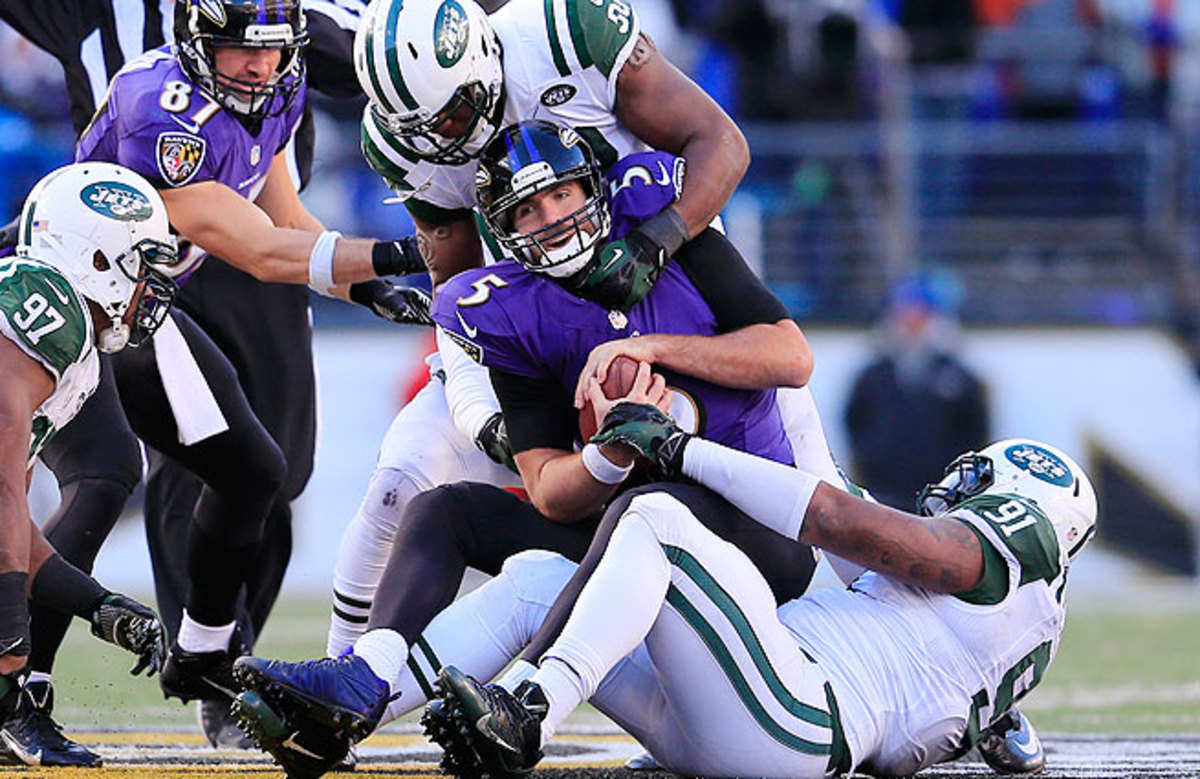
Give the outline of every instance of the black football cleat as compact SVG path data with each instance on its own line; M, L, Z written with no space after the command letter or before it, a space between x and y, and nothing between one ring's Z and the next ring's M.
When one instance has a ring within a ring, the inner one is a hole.
M199 700L197 704L198 719L202 731L211 746L221 749L241 749L245 750L254 748L253 741L240 730L231 709L231 701L221 700Z
M234 667L235 677L247 689L259 693L269 706L293 726L322 727L354 744L371 734L378 724L389 702L389 689L387 683L375 675L364 659L351 654L336 658L326 658L301 662L286 662L253 657L240 657Z
M349 739L326 728L289 722L269 705L259 693L247 689L234 700L232 710L241 728L253 743L269 753L283 768L290 779L315 779L340 766L345 760L352 745Z
M1040 740L1030 721L1014 707L991 726L977 745L984 762L994 771L1001 774L1035 774L1043 771L1046 764L1046 756Z
M535 684L523 682L513 694L496 685L484 685L452 666L445 666L439 674L437 686L443 698L430 704L422 718L427 735L441 746L445 753L442 762L442 770L465 779L519 777L529 773L542 758L541 741L541 724L548 708L544 692Z
M165 698L175 697L187 702L193 700L209 700L223 702L227 707L242 689L233 676L233 656L229 651L189 652L174 644L170 649L159 680Z
M21 691L16 710L0 728L0 761L10 765L55 766L94 768L103 765L101 756L65 736L60 725L52 719L53 689L49 681L31 681Z

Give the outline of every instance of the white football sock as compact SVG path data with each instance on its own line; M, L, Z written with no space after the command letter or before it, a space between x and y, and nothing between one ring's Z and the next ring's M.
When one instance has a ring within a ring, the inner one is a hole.
M408 657L408 646L403 636L392 629L373 629L363 634L354 645L353 653L364 660L375 675L387 683L390 691L394 688L404 670L405 662Z
M186 609L184 609L176 642L181 649L189 652L198 653L228 650L230 642L236 627L236 621L220 626L209 626L198 623L191 618Z
M422 490L401 470L379 467L372 475L370 484L355 515L343 533L335 565L333 584L333 608L327 640L326 655L332 657L339 656L365 632L371 605L390 554L401 517L409 501Z

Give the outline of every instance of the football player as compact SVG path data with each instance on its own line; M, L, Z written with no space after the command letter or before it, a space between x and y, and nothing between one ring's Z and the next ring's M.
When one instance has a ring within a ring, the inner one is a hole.
M283 451L289 469L268 517L261 552L246 585L246 598L238 619L244 642L252 646L277 595L291 551L290 501L300 494L311 473L316 429L315 390L308 291L297 285L264 284L228 264L217 262L192 275L175 302L213 338L233 365L252 409ZM54 55L63 65L75 131L82 134L103 99L109 82L129 58L173 40L174 0L134 4L110 0L81 5L73 0L0 0L0 16L36 45ZM114 414L115 393L101 392L81 410L76 423L54 438L42 452L68 498L42 528L65 559L87 570L143 470L132 443L90 437L91 419ZM178 462L151 450L144 511L158 603L167 627L177 630L189 583L186 567L186 539L203 482ZM337 99L361 95L351 57L354 30L366 3L361 0L304 0L307 35L305 79L309 87ZM24 747L43 754L43 764L87 765L95 757L74 747L43 709L30 709L20 733L35 739ZM56 612L34 607L31 612L33 691L48 687L53 661L68 622ZM203 729L213 744L233 745L244 737L228 719L228 704L200 702ZM304 183L311 175L314 133L308 106L288 150L290 165ZM11 244L17 243L14 218ZM33 696L49 701L49 693Z
M128 63L111 83L105 102L79 143L77 158L115 160L144 174L162 194L172 223L191 247L172 270L182 282L211 250L263 280L305 282L328 293L338 283L398 270L396 263L406 262L402 248L393 243L346 239L326 230L303 208L289 179L283 151L302 110L305 25L299 5L291 0L201 3L187 0L175 4L176 45L153 50ZM230 364L203 331L182 312L176 312L150 349L113 358L115 381L127 417L140 438L197 474L205 482L188 531L186 572L189 582L184 615L160 680L164 693L187 700L229 700L235 687L230 671L232 657L241 651L234 633L238 593L256 561L266 519L287 471L280 450L250 410ZM102 427L88 431L102 440L129 440L125 417L119 413L101 418ZM376 282L367 288L393 300L397 297L390 284Z
M23 734L11 728L24 720L9 716L35 704L22 690L30 649L27 598L36 604L90 620L93 634L136 653L139 658L133 673L159 671L165 658L164 630L153 611L127 597L112 593L59 556L32 522L25 496L30 465L49 439L71 419L99 384L99 352L113 353L145 342L166 318L176 287L161 270L178 259L162 200L148 183L129 170L100 162L66 166L47 175L30 193L19 225L25 239L19 256L0 262L0 451L3 455L0 470L0 713L5 721L0 736L10 756L23 763L41 764L41 750L25 750Z
M1064 592L1069 567L1095 529L1096 499L1088 478L1073 460L1052 446L1023 438L1003 441L954 460L942 481L921 492L922 516L906 514L834 489L814 476L691 436L635 390L631 400L614 406L593 442L624 442L655 461L662 472L704 483L782 536L818 545L869 569L848 588L828 588L776 607L764 577L741 551L710 533L680 501L660 492L634 496L610 533L599 532L588 558L596 560L556 642L542 655L537 671L512 693L447 667L438 678L443 698L428 707L426 729L447 751L441 766L456 776L520 775L541 760L542 746L572 709L588 699L648 747L661 766L682 775L820 777L857 771L877 775L909 775L935 763L952 760L1014 728L1015 704L1042 680L1058 649L1065 620ZM598 409L613 405L592 384L589 392ZM473 613L458 628L478 623Z
M569 394L592 346L626 332L683 332L692 362L673 365L672 382L715 437L789 464L793 457L774 398L776 385L804 383L811 361L803 336L779 303L742 263L721 262L706 274L706 295L675 264L669 265L650 294L626 314L573 295L545 270L589 272L598 260L592 249L609 235L610 218L599 170L587 144L572 131L544 122L526 122L503 131L484 152L479 200L500 241L527 246L511 260L455 276L439 291L434 314L459 350L473 354L487 366L509 428L517 463L534 503L525 503L506 491L479 482L443 486L413 498L405 513L379 589L389 597L375 600L367 632L355 642L352 655L311 664L240 663L241 680L256 692L238 699L247 727L291 772L324 772L349 740L360 738L379 722L391 692L403 691L386 716L396 716L424 701L441 659L472 653L453 636L422 634L429 622L455 596L465 565L496 575L508 556L529 548L553 549L577 560L586 550L604 504L629 474L624 447L572 453L579 415ZM804 591L815 563L810 548L783 542L707 491L676 486L709 524L745 547L770 574L782 600ZM636 175L639 164L672 166L670 154L634 155L626 164L639 184L616 198L612 222L629 227L658 212L675 197L675 188ZM746 365L758 361L740 378L740 388L717 387L704 379L704 372L724 360ZM501 224L503 215L546 200L560 211L542 224ZM721 236L708 232L681 250L702 252Z
M633 229L613 234L622 242L604 248L605 260L579 279L578 294L626 309L651 286L666 257L674 255L687 267L693 260L715 266L742 262L728 242L706 235L707 246L684 255L675 250L711 223L745 171L749 159L745 139L728 115L659 53L626 0L584 3L511 0L488 18L473 3L456 0L380 1L365 14L355 41L355 68L370 101L362 120L362 147L366 159L403 201L416 224L418 240L436 286L460 271L503 256L486 230L482 247L476 217L475 180L479 153L499 127L524 119L545 119L579 130L605 169L630 154L659 148L680 156L689 168L686 181L671 159L660 160L626 182L646 180L680 188L677 200ZM438 353L431 361L433 380L390 427L366 496L344 535L335 570L328 654L335 657L362 634L396 530L411 499L433 486L462 479L510 486L516 483L497 464L513 466L506 427L486 375L441 332ZM781 405L798 461L819 474L837 477L809 389L783 392Z

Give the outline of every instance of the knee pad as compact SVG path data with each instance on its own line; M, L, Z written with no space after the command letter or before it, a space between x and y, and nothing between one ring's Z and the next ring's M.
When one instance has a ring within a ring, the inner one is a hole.
M506 560L501 569L501 575L509 578L520 600L548 606L552 604L576 570L578 566L559 554L543 550L528 550L512 556Z

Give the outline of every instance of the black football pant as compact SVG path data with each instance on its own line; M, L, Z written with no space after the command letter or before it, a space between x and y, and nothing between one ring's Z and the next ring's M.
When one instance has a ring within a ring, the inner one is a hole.
M283 454L251 410L237 381L237 374L212 341L181 311L171 312L231 429L187 447L181 444L157 367L153 342L102 358L101 384L77 417L50 441L41 458L55 474L63 494L62 504L42 530L61 555L79 568L90 572L99 549L121 513L126 498L141 475L142 462L135 436L181 463L204 481L187 528L173 541L188 583L183 592L189 609L204 624L226 624L235 618L234 602L244 579L255 564L266 518L287 473ZM31 605L33 646L32 669L49 673L70 617Z
M291 501L301 494L312 472L315 446L316 410L308 288L296 285L262 283L222 261L210 257L181 290L176 305L190 315L213 340L234 367L250 407L282 451L287 463L287 477L268 514L263 540L240 601L238 617L241 639L247 649L252 648L278 595L292 550ZM170 635L175 636L187 587L182 541L186 536L202 482L184 463L160 451L151 453L145 508L147 537L155 565L157 602Z
M398 631L411 646L434 617L454 600L466 566L496 576L507 557L525 550L542 549L556 552L574 561L583 561L602 518L598 515L572 525L548 520L529 503L498 487L473 481L441 486L416 496L406 509L369 618L368 629L387 628ZM615 498L604 516L607 533L634 495L649 491L665 491L679 499L715 534L741 548L762 572L780 604L799 596L808 588L816 565L811 547L774 533L711 491L698 485L658 483L634 489Z

